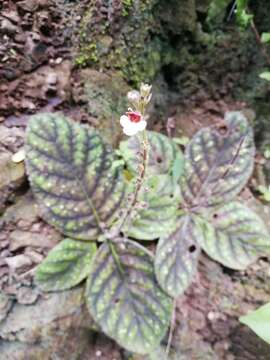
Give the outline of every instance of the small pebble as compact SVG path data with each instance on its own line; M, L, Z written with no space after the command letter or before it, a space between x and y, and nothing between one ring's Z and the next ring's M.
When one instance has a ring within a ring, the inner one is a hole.
M25 160L25 153L24 149L22 149L20 150L14 154L13 153L12 160L15 163L19 163Z
M59 65L60 64L62 63L63 59L60 57L59 57L55 60L55 64Z

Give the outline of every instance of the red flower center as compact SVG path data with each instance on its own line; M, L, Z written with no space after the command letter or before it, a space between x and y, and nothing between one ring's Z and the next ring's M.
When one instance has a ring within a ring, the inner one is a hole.
M126 113L128 114L127 115L130 121L136 123L140 122L142 118L142 116L139 112L131 111Z

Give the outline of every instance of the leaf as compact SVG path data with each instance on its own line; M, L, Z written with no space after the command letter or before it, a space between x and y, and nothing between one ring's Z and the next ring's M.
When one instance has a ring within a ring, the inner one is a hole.
M32 189L36 197L46 221L53 225L67 236L84 240L95 239L100 233L96 214L102 223L109 224L113 219L122 201L124 194L122 176L122 169L113 165L114 156L111 149L106 146L97 132L88 128L75 123L60 114L43 114L32 117L28 126L26 142L26 163Z
M270 186L267 187L262 185L259 185L257 188L257 192L258 190L261 194L260 198L265 201L268 202L270 202Z
M196 218L186 215L179 219L177 228L168 236L163 237L159 240L156 253L155 262L155 270L158 281L163 290L173 297L177 297L182 294L192 281L193 277L196 272L197 268L198 257L200 253L199 247L197 245L198 238L202 236L201 230L196 223Z
M51 250L46 258L37 268L35 276L35 281L43 291L57 291L69 289L77 285L88 276L92 265L92 260L96 252L96 247L95 243L89 242L84 242L67 238L62 241L54 248Z
M201 227L205 235L198 240L203 250L212 258L229 268L237 270L243 270L260 256L270 252L270 238L263 222L254 212L245 206L237 202L233 202L224 206L211 214L208 219L212 224L201 221Z
M236 12L238 24L241 26L246 27L250 22L253 18L253 15L247 13L247 10L248 0L236 0L237 7L237 11Z
M165 235L174 228L177 220L177 211L179 200L179 186L176 187L169 175L161 175L159 176L153 176L148 180L146 181L145 186L148 190L142 189L141 193L139 196L137 209L135 211L135 216L130 223L127 223L124 232L130 237L141 240L153 240Z
M247 121L241 113L237 112L227 113L225 120L225 125L221 127L214 126L200 130L193 138L186 149L185 156L185 169L184 174L180 180L180 185L183 198L189 208L196 208L217 206L234 198L243 188L251 174L253 169L255 149L252 130Z
M264 72L259 75L261 79L263 79L269 81L270 81L270 71L265 71L267 72Z
M240 322L248 326L260 337L269 344L270 344L270 303L267 304L248 314L239 318Z
M171 174L175 159L177 159L179 166L183 168L183 162L181 164L181 159L183 160L183 154L175 143L166 136L156 132L151 131L147 131L147 134L149 146L149 157L147 167L147 173L150 175ZM140 158L139 154L140 148L140 141L137 136L133 136L126 141L120 142L120 152L126 163L129 171L134 175L136 175L138 171L138 166L140 162Z
M103 243L99 249L95 258L90 276L87 283L86 298L89 311L95 320L101 327L105 334L111 337L127 350L137 353L144 354L148 353L158 346L165 334L169 324L171 309L171 300L160 288L155 278L153 263L153 259L146 249L131 241L126 241L114 244Z
M206 23L211 26L211 25L215 25L220 24L224 21L224 17L226 16L226 11L228 7L231 2L230 0L211 0L208 11L207 16Z
M261 41L262 43L266 43L270 42L270 32L266 32L262 33L261 37Z
M172 169L172 178L174 183L177 184L183 172L184 166L184 157L182 154L182 153L177 152L175 158L173 162Z

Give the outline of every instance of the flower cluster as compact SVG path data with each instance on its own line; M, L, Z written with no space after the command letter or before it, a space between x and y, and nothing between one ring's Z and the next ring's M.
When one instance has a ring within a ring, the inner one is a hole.
M120 118L120 123L123 128L123 132L128 136L132 136L136 134L141 131L145 130L147 123L145 119L145 109L146 105L150 102L152 94L151 93L151 86L147 84L142 84L139 91L133 90L129 92L127 96L129 101L134 108L129 108L127 113Z

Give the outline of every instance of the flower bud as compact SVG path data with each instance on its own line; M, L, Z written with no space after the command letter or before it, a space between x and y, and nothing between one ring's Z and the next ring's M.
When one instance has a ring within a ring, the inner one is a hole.
M137 90L133 90L128 92L127 97L130 103L136 107L137 108L139 103L140 103L141 98L140 94Z
M147 84L143 84L143 82L140 87L140 93L143 98L148 98L151 92L151 90L152 86Z

